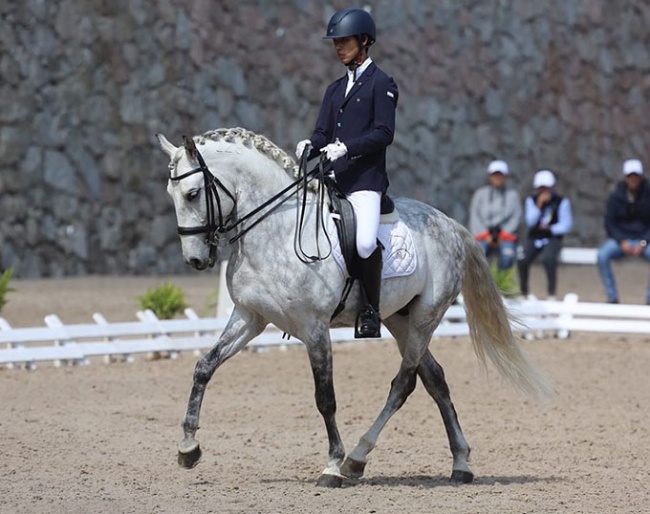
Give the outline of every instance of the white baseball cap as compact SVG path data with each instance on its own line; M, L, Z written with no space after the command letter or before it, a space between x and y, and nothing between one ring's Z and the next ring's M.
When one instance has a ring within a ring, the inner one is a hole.
M498 172L507 175L509 172L508 164L502 160L493 160L489 165L487 169L487 173L490 174Z
M549 170L540 170L535 174L533 182L533 188L546 187L551 188L555 186L556 180L554 174Z
M632 174L636 174L643 175L643 167L641 161L637 159L629 159L624 162L622 171L625 176Z

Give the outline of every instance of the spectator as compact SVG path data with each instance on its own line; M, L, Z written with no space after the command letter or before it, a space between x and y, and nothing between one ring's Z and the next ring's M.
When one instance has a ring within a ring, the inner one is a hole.
M643 177L643 167L641 161L637 159L625 160L622 170L624 177L616 186L608 200L604 222L607 235L607 239L598 251L598 269L605 291L608 303L619 303L619 298L611 265L611 260L629 256L640 256L650 262L650 248L647 243L650 239L650 185L647 178ZM646 304L650 304L650 282L646 291Z
M527 241L518 260L519 277L522 296L529 296L529 286L528 282L530 265L541 253L541 259L546 272L548 299L555 300L557 281L557 268L563 236L569 232L572 226L572 214L570 200L556 193L554 189L556 182L554 174L548 170L539 170L534 177L533 186L536 192L525 199L525 222L528 229Z
M488 184L483 186L476 190L471 200L469 218L469 227L484 251L489 261L494 256L497 261L497 270L502 271L509 270L514 265L516 252L517 238L516 233L520 224L522 211L518 192L506 185L509 172L508 164L501 160L493 160L487 168L488 178Z

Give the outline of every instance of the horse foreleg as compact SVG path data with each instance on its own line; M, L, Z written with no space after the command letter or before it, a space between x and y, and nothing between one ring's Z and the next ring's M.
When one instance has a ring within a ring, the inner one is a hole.
M324 487L341 487L343 478L340 469L345 453L344 446L340 436L335 418L336 410L336 402L333 382L332 353L331 343L328 331L326 330L314 342L306 342L310 362L315 383L315 398L317 407L324 420L329 442L328 464L318 479L317 485Z
M451 481L458 483L471 483L474 476L468 464L470 452L470 448L462 432L455 409L450 397L450 392L446 382L443 369L428 350L427 350L417 370L424 387L437 404L444 422L453 458Z
M193 377L193 384L185 416L182 425L184 436L178 447L178 462L180 466L189 469L197 465L202 455L199 442L194 438L199 427L199 417L205 390L214 373L221 364L241 350L249 341L263 331L264 327L260 320L250 315L246 318L236 309L231 317L227 326L215 346L197 362Z
M407 366L403 360L400 370L391 383L391 388L385 405L380 414L371 427L360 439L353 451L349 454L341 468L341 472L347 477L352 478L360 478L364 472L368 454L373 450L380 434L386 424L394 413L398 411L415 388L416 382L416 366Z

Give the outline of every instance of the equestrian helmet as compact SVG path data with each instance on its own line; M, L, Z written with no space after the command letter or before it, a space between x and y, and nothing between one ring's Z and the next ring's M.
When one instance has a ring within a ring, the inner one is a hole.
M323 39L332 39L353 36L359 37L366 34L369 38L368 45L374 44L376 37L376 27L373 19L369 13L363 9L353 8L348 8L336 12L331 18L327 27L327 32Z

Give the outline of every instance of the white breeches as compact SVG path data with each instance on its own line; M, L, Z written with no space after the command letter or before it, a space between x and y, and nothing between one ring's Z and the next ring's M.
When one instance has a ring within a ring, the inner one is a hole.
M368 258L377 247L377 237L380 223L381 193L376 191L372 191L365 190L351 193L347 197L351 204L355 214L357 227L356 234L356 246L359 256L363 259Z

